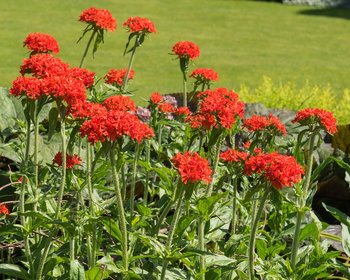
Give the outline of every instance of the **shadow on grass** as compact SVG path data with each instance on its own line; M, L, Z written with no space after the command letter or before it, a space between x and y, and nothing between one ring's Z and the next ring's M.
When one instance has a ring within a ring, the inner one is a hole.
M314 16L318 16L335 18L339 18L343 19L350 20L350 9L338 8L316 8L314 9L310 9L299 11L298 14L305 15Z

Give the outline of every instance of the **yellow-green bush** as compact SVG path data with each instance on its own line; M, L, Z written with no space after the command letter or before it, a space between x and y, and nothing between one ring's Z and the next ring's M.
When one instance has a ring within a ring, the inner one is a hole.
M303 86L299 87L292 82L284 83L274 83L271 78L264 76L262 84L259 87L252 89L244 85L240 86L239 94L241 99L246 102L259 102L270 108L281 108L285 109L298 110L309 107L312 108L322 108L326 110L332 111L337 119L339 124L346 124L350 123L350 91L346 88L341 97L336 96L329 85L325 86L310 85L307 81Z

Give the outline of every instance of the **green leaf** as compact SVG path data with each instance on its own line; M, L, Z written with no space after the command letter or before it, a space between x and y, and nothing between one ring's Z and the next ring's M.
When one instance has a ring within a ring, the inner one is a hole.
M113 237L119 241L121 242L121 232L119 228L119 226L117 222L111 219L107 219L109 220L103 220L102 222L106 231Z
M198 200L197 205L197 211L199 215L203 217L206 221L208 221L214 210L215 204L221 199L226 196L227 196L227 193L219 193L215 195L210 197L203 197Z
M0 87L0 102L1 106L0 117L0 131L4 130L5 128L13 126L15 123L15 119L17 118L17 114L16 109L11 99L7 89Z
M0 264L0 275L5 275L18 278L21 279L30 279L30 276L26 270L19 266L14 264Z
M58 111L57 107L52 107L49 113L49 120L48 118L49 123L48 140L49 142L51 138L52 137L56 130L58 117Z
M323 207L331 214L340 222L348 227L350 227L350 217L346 215L346 214L339 210L330 206L325 205L327 204L322 203Z
M78 260L72 260L70 263L70 280L85 280L85 274L84 267L80 264Z
M308 224L301 230L300 235L300 241L302 241L308 238L312 238L315 241L319 240L319 237L320 233L318 228L315 222L313 222Z
M99 267L92 267L94 268L90 269L87 271L85 273L86 280L99 280L106 279L107 276L108 278L108 273L101 268Z
M261 239L257 239L256 242L256 247L258 256L262 259L265 259L269 252L268 247L266 241L266 240Z
M142 216L148 217L151 216L152 213L151 208L145 206L141 204L138 204L137 206L138 210Z
M348 257L349 255L350 257L350 228L342 223L341 225L342 229L342 245L344 250Z
M187 215L189 216L185 216L181 217L179 221L176 229L176 233L180 239L185 231L194 220L195 220L196 216L194 215Z

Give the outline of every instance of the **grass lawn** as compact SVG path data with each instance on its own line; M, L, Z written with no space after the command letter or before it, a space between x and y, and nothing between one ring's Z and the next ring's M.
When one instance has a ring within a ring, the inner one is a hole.
M211 67L220 74L220 82L216 85L236 89L242 84L254 87L261 83L262 76L266 75L278 82L292 81L301 86L307 79L312 84L330 84L336 93L340 94L344 88L350 88L350 10L322 10L310 7L284 5L276 3L224 0L147 0L120 1L114 0L93 1L89 0L18 0L14 1L0 1L0 20L2 28L0 44L0 85L8 87L17 75L22 59L28 55L26 50L22 48L22 43L27 34L33 32L42 32L52 34L58 41L61 48L60 58L74 66L78 65L86 43L87 37L77 45L76 41L80 36L85 25L76 21L81 11L91 6L109 9L118 21L118 30L108 34L93 60L90 54L85 66L102 78L109 69L127 67L128 57L121 56L128 36L121 24L130 16L140 16L147 17L154 21L158 34L148 36L143 46L137 50L134 67L135 79L130 88L135 90L135 100L139 101L144 97L148 97L151 92L158 91L162 93L179 92L182 88L181 76L177 60L169 54L174 43L181 40L188 40L197 43L201 49L201 57L190 67Z

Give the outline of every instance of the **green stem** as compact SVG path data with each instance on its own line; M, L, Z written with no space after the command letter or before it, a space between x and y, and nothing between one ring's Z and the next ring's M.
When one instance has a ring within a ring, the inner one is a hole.
M203 254L205 250L205 243L204 236L205 222L203 218L204 217L200 217L198 225L198 248L202 253L199 258L200 260L199 267L200 267L199 271L200 275L199 279L201 280L205 280L205 258Z
M92 218L95 218L95 204L93 196L92 175L91 169L92 153L93 146L90 146L88 142L86 140L87 163L86 167L87 175L86 173L87 179L87 183L89 199L89 206L90 214ZM92 237L87 240L89 244L88 243L87 249L88 247L88 258L89 262L88 264L90 268L94 267L96 263L96 254L97 234L96 225L94 222L93 225Z
M293 270L295 270L298 259L299 240L301 228L301 223L304 216L304 212L303 208L305 207L310 186L311 180L313 160L313 156L312 156L314 148L316 135L314 132L311 136L309 141L308 154L306 169L306 174L303 186L303 196L301 199L301 204L299 207L298 211L296 224L292 246L291 259L291 266Z
M132 180L131 185L130 204L130 211L131 221L133 220L135 204L135 191L137 172L137 167L138 161L140 154L140 145L137 143L136 145L134 161L133 161Z
M187 107L188 103L187 105L187 71L183 71L183 106L186 107Z
M135 39L134 47L133 48L129 62L127 72L124 78L122 88L122 93L125 93L127 89L128 85L129 75L131 71L135 55L136 49L139 45L139 39L140 35L138 34Z
M175 232L179 219L181 211L183 199L182 197L185 189L184 188L183 183L178 186L181 188L178 195L177 202L174 215L170 227L168 237L166 244L166 251L170 251L173 239ZM165 258L163 261L161 276L160 280L164 280L168 264L168 260Z
M22 179L20 193L20 211L23 215L20 216L21 224L24 230L23 234L24 236L24 251L29 264L31 274L34 273L34 270L31 250L29 241L29 237L27 231L27 222L26 218L23 214L24 212L25 214L25 203L26 185L27 177L23 175ZM21 174L25 174L29 157L30 138L31 130L30 125L30 121L29 119L26 123L26 142L24 158L22 163L21 164Z
M122 259L124 272L127 273L128 269L129 262L128 255L128 240L127 227L125 215L123 202L120 187L119 178L116 170L115 147L114 143L110 149L110 155L112 174L113 181L115 189L117 209L118 209L119 223L121 234Z
M87 44L82 57L80 63L79 68L82 68L84 63L84 61L87 55L87 53L89 49L95 35L97 31L96 27L92 32L92 33Z
M34 169L35 167L34 173L35 179L34 184L35 182L34 188L35 200L34 207L34 211L37 211L37 199L39 180L38 175L39 171L38 154L38 140L39 132L38 113L39 115L38 108L38 101L35 102L34 121L34 127L35 131L34 138Z
M231 228L231 235L234 235L236 231L236 224L237 218L236 220L237 198L237 185L238 181L236 175L232 180L233 188L232 205L232 211Z
M218 139L217 145L216 147L214 159L213 166L213 178L208 188L207 187L206 195L205 193L206 197L207 197L211 196L213 189L213 188L215 181L217 175L216 172L219 161L219 159L221 148L222 143L224 139L222 134L221 134Z
M149 185L150 177L150 173L148 169L149 168L147 168L145 176L145 180L144 193L143 200L144 206L147 206L148 201ZM146 162L149 167L150 165L150 141L146 141L145 146L146 158Z
M257 212L254 219L250 235L249 248L248 256L249 266L249 278L250 280L254 280L255 279L254 274L254 254L255 248L256 234L260 217L263 211L266 200L270 191L269 189L266 189L263 195L260 200L260 204Z
M62 156L62 173L61 184L59 190L57 201L57 205L55 213L54 220L58 219L60 215L61 205L63 198L64 191L66 179L66 146L65 123L65 112L66 108L59 103L61 102L57 102L57 108L59 109L61 120L61 134ZM49 252L51 247L51 242L55 233L56 233L57 229L58 228L54 227L47 238L45 243L43 253L37 270L36 279L41 280L43 271L46 261Z

